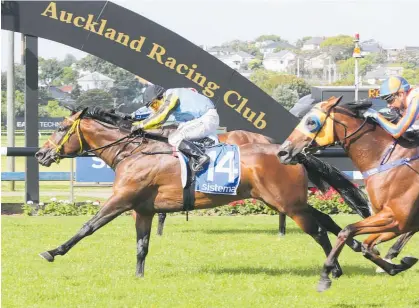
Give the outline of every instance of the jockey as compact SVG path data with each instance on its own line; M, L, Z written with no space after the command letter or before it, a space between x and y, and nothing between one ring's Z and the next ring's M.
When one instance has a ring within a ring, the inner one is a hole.
M203 138L216 133L219 123L219 116L212 101L208 98L189 88L176 88L167 90L160 86L156 85L151 85L144 91L144 102L145 106L150 108L153 112L147 119L133 123L132 131L152 129L159 127L168 120L180 123L176 131L170 134L167 142L189 157L193 158L195 162L191 167L194 171L202 170L203 165L207 163L210 159L200 148L190 141Z
M369 117L374 119L384 129L396 139L403 135L406 132L410 132L419 131L419 89L411 88L408 82L403 77L390 77L382 83L380 90L380 98L387 101L389 107L397 109L401 111L403 115L396 125L387 120L383 116L370 107L364 114L364 117Z

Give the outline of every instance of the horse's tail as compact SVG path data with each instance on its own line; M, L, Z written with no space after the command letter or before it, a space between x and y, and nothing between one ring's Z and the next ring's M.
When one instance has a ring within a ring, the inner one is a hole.
M311 155L303 156L305 155L298 155L298 160L305 166L310 181L319 188L323 193L330 186L334 188L342 197L348 205L362 217L365 218L371 216L368 199L365 193L364 193L358 188L343 174L336 168L329 164Z

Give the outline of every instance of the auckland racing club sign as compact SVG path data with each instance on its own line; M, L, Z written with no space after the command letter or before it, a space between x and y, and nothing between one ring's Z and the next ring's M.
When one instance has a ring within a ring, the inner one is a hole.
M56 41L82 50L106 60L154 83L167 87L193 87L214 101L220 114L220 125L230 130L242 129L263 134L282 142L298 123L297 119L263 91L247 79L202 49L173 32L144 17L108 1L59 1L53 2L33 1L5 1L2 5L2 29L11 30Z

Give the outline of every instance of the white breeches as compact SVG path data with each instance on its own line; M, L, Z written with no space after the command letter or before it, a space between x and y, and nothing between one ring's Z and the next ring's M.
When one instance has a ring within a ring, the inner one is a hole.
M199 118L180 124L177 130L170 134L168 138L168 143L177 148L183 139L190 140L194 140L203 138L208 136L212 134L216 134L217 129L219 126L219 116L216 109L209 109L206 113Z

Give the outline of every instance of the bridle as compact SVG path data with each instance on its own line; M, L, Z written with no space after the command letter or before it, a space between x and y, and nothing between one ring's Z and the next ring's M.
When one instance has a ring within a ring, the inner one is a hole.
M362 129L368 121L367 117L360 126L353 132L348 135L349 127L340 121L336 120L332 111L333 108L337 107L340 101L339 101L333 105L326 112L322 109L317 107L317 106L312 108L316 110L326 115L326 116L323 122L308 145L302 149L302 154L311 154L320 150L333 146L339 145L343 147L346 140L361 131ZM329 117L335 123L342 125L344 129L344 137L340 140L334 142L330 144L319 146L313 146L318 135L321 132ZM356 116L355 112L352 116Z
M49 143L54 146L55 154L55 162L58 163L63 158L73 158L87 155L89 153L99 150L103 150L110 147L121 144L124 140L128 139L133 138L133 140L125 141L126 143L131 142L136 139L141 138L138 146L142 144L144 137L144 133L138 133L134 134L132 133L104 146L92 149L87 150L83 150L83 136L80 127L82 116L80 115L76 120L66 117L67 120L73 122L71 126L58 144L54 143L51 139L51 136L48 140ZM80 147L80 150L75 155L61 154L64 146L75 132L77 135Z
M66 119L72 122L73 122L70 128L66 133L57 146L51 139L51 136L48 140L48 142L54 146L55 152L57 157L55 161L56 161L57 164L63 156L61 154L62 151L64 146L68 141L71 136L74 132L76 132L80 146L80 148L79 153L76 154L80 155L83 151L83 145L81 136L80 125L81 118L79 117L78 119L74 120L68 117L66 117Z

